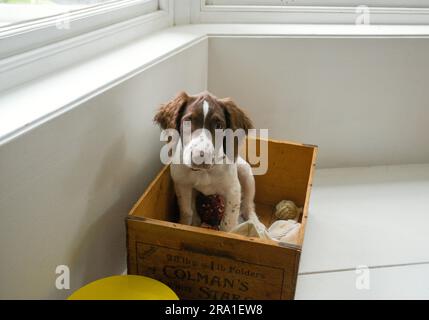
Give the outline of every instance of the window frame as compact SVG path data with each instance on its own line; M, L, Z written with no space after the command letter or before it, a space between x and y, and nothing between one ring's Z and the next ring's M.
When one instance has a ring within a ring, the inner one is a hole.
M307 5L303 6L283 5L256 5L251 3L261 2L258 0L235 0L244 4L239 5L235 4L227 5L210 4L216 2L216 0L192 0L192 6L191 23L260 23L271 24L275 23L302 24L356 24L356 19L362 12L363 3L359 6L354 5L346 6L342 6L328 5L339 1L337 0L326 0L327 6L320 6ZM378 25L429 25L429 4L425 7L389 6L390 7L376 6L369 6L370 17L369 24ZM272 0L271 3L281 0ZM404 0L404 4L408 2Z
M287 0L204 0L205 4L209 6L256 6L297 7L304 7L308 6L315 7L355 7L361 5L366 5L364 0L347 0L348 2L352 1L353 3L348 4L343 0L299 0L300 5L292 5L285 2ZM409 4L410 0L394 0L394 4L392 4L392 0L371 0L372 5L367 5L371 7L398 8L422 8L429 7L429 4L427 0L411 0L415 3L411 7Z
M11 57L58 42L117 24L134 18L143 17L147 20L165 18L169 15L169 0L130 0L114 1L115 0L102 4L94 5L73 11L5 26L0 28L0 60ZM66 22L70 27L60 27L62 22Z

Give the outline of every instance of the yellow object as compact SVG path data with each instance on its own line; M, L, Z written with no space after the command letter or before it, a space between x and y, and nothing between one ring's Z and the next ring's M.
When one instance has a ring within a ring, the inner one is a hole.
M156 280L144 276L128 275L120 275L100 279L90 283L79 289L69 296L67 300L178 300L177 295L166 285Z

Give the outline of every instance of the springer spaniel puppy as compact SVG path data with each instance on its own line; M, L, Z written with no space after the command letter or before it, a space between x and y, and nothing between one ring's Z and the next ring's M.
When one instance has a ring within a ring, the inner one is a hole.
M171 174L174 184L180 211L180 224L200 226L201 221L196 211L196 190L205 195L219 195L223 197L225 205L225 211L220 226L220 230L229 231L237 225L240 214L245 221L256 215L254 207L255 183L250 165L243 158L238 155L238 144L234 141L233 155L226 156L225 140L221 143L215 143L216 131L227 129L237 130L242 129L245 133L253 127L252 122L240 108L229 98L219 99L207 92L192 96L188 96L185 92L181 92L171 101L161 107L153 120L163 129L175 129L182 135L186 124L191 137L187 141L182 138L181 152L182 163L171 163ZM232 157L229 162L218 160L224 160Z

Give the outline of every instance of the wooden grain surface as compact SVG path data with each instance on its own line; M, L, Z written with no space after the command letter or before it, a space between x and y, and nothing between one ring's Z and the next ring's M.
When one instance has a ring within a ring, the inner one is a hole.
M128 232L128 273L144 275L157 279L170 286L178 295L182 299L291 299L294 295L300 250L293 246L286 248L269 242L237 236L223 235L219 232L200 228L177 225L172 227L151 219L141 219L129 218L127 222Z
M178 209L168 165L156 177L131 211L127 219L127 237L128 273L144 275L158 279L172 287L182 299L292 299L294 295L298 270L301 246L281 244L274 241L251 238L224 232L177 224ZM265 175L255 176L256 186L256 210L262 222L268 227L275 219L273 207L280 201L285 199L292 200L299 206L303 206L302 227L298 243L302 244L308 212L309 200L316 157L317 147L313 146L270 140L268 144L269 156L268 171Z

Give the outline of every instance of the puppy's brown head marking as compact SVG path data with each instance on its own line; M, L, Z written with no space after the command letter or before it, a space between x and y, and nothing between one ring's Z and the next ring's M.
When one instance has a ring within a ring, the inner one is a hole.
M159 109L154 118L154 121L163 129L175 129L179 130L180 125L180 121L183 111L187 104L190 97L184 92L180 92L175 98L167 103L162 105Z
M238 146L241 139L232 137L233 140L228 140L224 131L219 132L224 134L222 143L216 144L218 130L231 129L234 135L236 130L241 129L247 134L248 130L253 127L252 123L249 118L242 109L237 106L230 98L223 99L219 99L207 92L204 92L194 96L189 96L185 92L181 92L171 101L161 106L154 119L162 129L175 129L181 133L186 133L184 129L186 123L186 129L190 128L191 138L183 142L183 155L184 163L194 170L209 169L216 163L226 158L235 161L238 155ZM237 134L243 137L243 132Z
M241 108L236 105L230 98L219 99L208 92L204 92L194 96L189 96L184 92L180 92L174 99L161 106L153 119L163 129L173 128L181 131L182 127L184 121L191 121L192 132L198 129L208 129L214 137L214 129L224 129L229 128L233 130L242 129L247 133L248 129L254 128L250 119Z
M247 133L249 129L253 129L253 123L243 110L234 103L231 98L225 98L223 99L219 99L218 101L223 107L227 123L227 127L233 130L242 129Z

